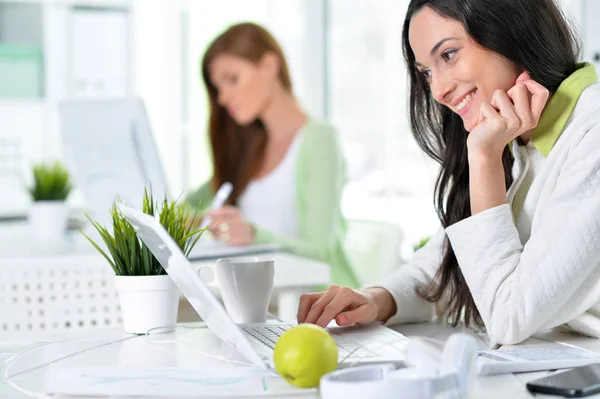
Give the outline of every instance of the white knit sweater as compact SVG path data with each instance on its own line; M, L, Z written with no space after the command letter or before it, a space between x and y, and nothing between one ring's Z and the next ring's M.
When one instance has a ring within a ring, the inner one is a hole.
M412 262L378 284L391 292L397 304L397 312L387 324L426 321L433 317L433 306L415 295L415 287L428 283L434 276L440 264L444 239L446 234L453 247L463 274L484 322L491 342L501 344L514 344L522 341L538 331L566 324L571 328L588 335L600 337L600 84L595 83L584 90L563 132L545 161L532 178L516 222L511 211L516 192L520 189L531 162L526 148L512 144L515 161L513 169L514 182L507 195L507 204L487 210L442 230L421 250L416 253Z

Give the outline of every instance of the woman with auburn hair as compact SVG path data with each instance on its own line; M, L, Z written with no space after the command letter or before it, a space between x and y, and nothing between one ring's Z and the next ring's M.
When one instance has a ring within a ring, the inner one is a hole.
M233 191L225 206L206 215L213 220L210 229L217 239L236 246L260 243L276 243L286 251L330 263L333 283L357 287L359 283L343 249L345 222L340 211L340 201L345 179L345 163L335 130L327 123L314 119L305 112L294 96L288 67L281 47L266 29L254 23L242 23L230 27L212 42L202 58L201 74L209 94L210 108L209 133L212 152L213 174L212 179L186 198L191 205L204 207L210 204L216 191L225 182L233 183Z

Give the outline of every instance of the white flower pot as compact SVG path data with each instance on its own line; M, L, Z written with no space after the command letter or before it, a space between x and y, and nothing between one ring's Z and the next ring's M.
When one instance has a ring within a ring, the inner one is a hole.
M34 235L40 239L51 240L61 240L64 236L68 221L69 209L65 201L59 200L55 201L34 201L29 213L29 221Z
M176 286L168 275L158 276L115 276L116 287L119 295L124 329L126 333L137 334L146 334L151 328L171 326L175 325L177 320L179 292Z

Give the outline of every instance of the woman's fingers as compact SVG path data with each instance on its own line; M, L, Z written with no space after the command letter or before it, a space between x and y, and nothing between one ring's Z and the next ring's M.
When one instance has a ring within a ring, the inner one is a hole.
M524 71L517 77L516 82L517 83L521 83L528 80L531 80L530 74L526 71Z
M216 238L227 243L227 244L235 246L243 245L247 245L251 243L250 230L251 228L245 220L241 219L236 219L234 220L216 222L212 228L211 231Z
M297 314L297 321L299 324L305 322L307 318L309 312L314 302L315 302L327 292L318 292L316 293L310 293L301 295L299 303L299 306Z
M334 318L339 326L345 326L353 324L367 324L375 320L377 313L376 305L369 300L365 294L347 287L331 286L327 292L307 294L301 297L298 315L298 323L312 323L325 328Z
M545 87L533 80L529 79L520 83L524 84L527 87L528 91L532 94L531 99L531 109L534 119L536 122L540 119L549 97L549 91Z
M511 98L518 116L521 121L523 127L526 131L534 128L537 123L535 120L531 107L529 92L526 86L522 83L517 83L508 93L509 97Z
M496 90L493 96L492 100L491 105L498 109L501 117L506 121L506 125L508 129L516 129L520 127L521 123L520 119L517 114L515 107L511 99L505 91L501 90Z
M354 324L368 324L377 318L377 306L369 296L360 291L356 291L347 287L340 287L333 285L325 292L305 294L301 296L297 317L298 323L312 323L325 328L334 318L339 326L348 326Z
M238 222L238 220L236 219L217 219L212 221L212 222L209 226L209 230L211 233L216 234L230 230L231 226Z
M340 326L349 326L355 324L361 325L365 325L371 323L377 317L376 309L370 309L367 303L354 309L344 311L340 313L335 317L336 323Z
M231 237L231 230L238 225L245 222L238 208L229 206L224 207L210 212L205 216L212 220L212 222L209 226L209 230L214 236L218 238L225 234Z
M325 308L336 296L340 287L335 286L331 286L325 293L325 294L315 301L312 305L304 322L314 324L319 318L323 312Z
M356 306L356 293L350 288L345 287L340 289L334 297L323 309L314 324L318 325L324 328L339 314L346 309L350 307Z
M490 104L486 102L485 102L481 105L480 112L482 122L486 122L487 121L488 123L501 119L498 111Z
M530 74L526 71L519 75L516 81L516 87L519 84L523 84L531 94L530 107L535 121L539 120L547 102L550 94L548 89L543 86L531 78Z

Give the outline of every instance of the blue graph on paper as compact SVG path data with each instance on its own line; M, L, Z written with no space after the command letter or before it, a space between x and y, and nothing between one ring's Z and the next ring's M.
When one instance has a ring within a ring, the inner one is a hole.
M184 391L186 395L204 396L230 394L298 393L299 388L295 388L276 375L263 370L247 368L213 368L197 369L175 368L150 368L146 369L130 368L113 368L96 367L92 368L71 368L51 370L47 374L44 392L48 394L63 395L87 395L110 396L150 395L176 396Z

